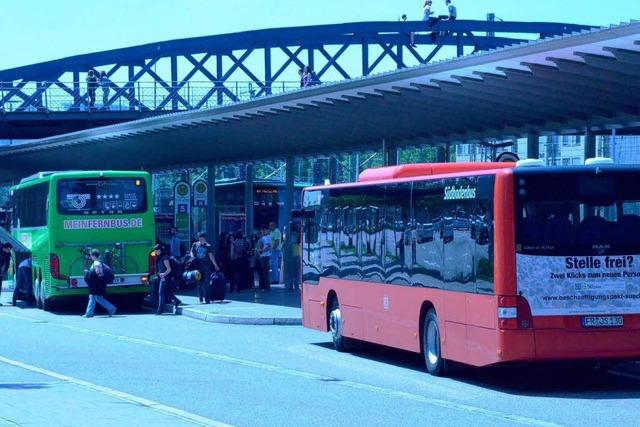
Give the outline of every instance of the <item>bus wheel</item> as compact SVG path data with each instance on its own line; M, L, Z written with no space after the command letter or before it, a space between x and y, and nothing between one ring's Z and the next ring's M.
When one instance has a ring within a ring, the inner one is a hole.
M44 297L44 294L42 297L42 308L43 310L48 312L53 310L53 305L52 301Z
M350 348L351 340L342 335L343 327L343 321L338 299L334 298L332 301L329 316L329 327L335 349L340 352L347 352Z
M441 338L439 330L438 319L435 312L432 308L425 315L423 326L423 352L427 370L431 375L438 376L445 376L447 372L447 361L441 357Z
M41 292L41 286L39 281L34 282L34 294L35 298L36 306L39 309L43 309L42 299Z

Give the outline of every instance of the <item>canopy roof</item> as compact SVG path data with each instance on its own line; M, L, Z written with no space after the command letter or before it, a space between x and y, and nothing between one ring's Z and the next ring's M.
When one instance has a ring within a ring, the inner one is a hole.
M519 137L531 132L546 133L581 133L587 130L640 127L640 21L627 24L546 39L412 68L276 95L214 109L177 113L52 137L0 150L0 181L24 176L39 170L160 168L209 162L230 163L302 155L324 154L381 147L383 138L388 146L489 141L496 138Z

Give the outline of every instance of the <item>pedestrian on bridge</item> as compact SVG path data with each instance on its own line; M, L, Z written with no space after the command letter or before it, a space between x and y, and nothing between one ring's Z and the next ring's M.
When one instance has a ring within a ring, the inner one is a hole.
M93 70L89 70L86 80L87 82L87 93L89 100L89 105L88 103L89 110L93 109L95 105L96 97L96 92L98 85L98 78Z
M104 70L100 72L99 84L102 89L103 95L103 109L108 111L109 107L109 102L110 86L111 82L107 76Z
M2 283L5 276L6 276L10 269L12 257L12 251L13 247L12 244L7 242L7 243L2 244L0 252L0 293L1 295ZM2 306L2 303L0 303L0 306Z
M452 4L452 0L447 0L445 1L448 11L448 16L444 19L446 20L453 21L457 19L457 8Z

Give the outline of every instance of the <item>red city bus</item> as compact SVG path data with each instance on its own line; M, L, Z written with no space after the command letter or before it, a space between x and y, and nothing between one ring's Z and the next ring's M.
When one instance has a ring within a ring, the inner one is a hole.
M336 350L345 352L356 339L424 354L427 370L433 375L445 375L448 360L478 366L518 361L633 358L640 356L640 192L640 167L613 166L602 161L590 165L571 167L529 167L506 163L414 164L363 171L358 183L307 188L303 194L302 226L303 326L331 333Z

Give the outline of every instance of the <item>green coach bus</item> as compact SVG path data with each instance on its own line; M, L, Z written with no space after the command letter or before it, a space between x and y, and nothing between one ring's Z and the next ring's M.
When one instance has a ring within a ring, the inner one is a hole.
M66 172L41 172L23 180L11 190L13 212L11 227L12 235L32 252L33 293L38 307L50 311L54 303L64 299L86 295L88 291L84 279L84 273L90 264L88 256L91 247L101 250L103 262L110 265L115 275L115 281L108 289L109 294L131 305L141 304L148 289L151 249L155 241L155 227L149 174L145 172L107 171L70 171Z

